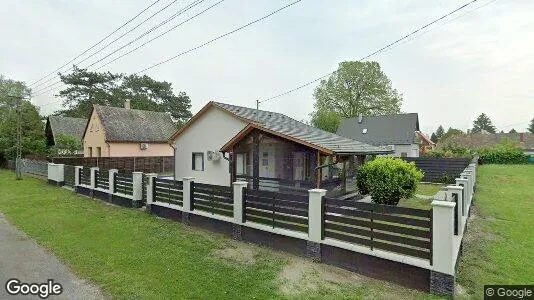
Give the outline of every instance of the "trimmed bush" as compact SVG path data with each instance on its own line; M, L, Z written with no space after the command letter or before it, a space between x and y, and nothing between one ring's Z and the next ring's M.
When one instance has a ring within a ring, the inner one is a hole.
M528 155L524 154L523 150L517 145L510 141L504 140L499 144L494 147L479 150L478 153L481 163L488 164L526 164L528 161Z
M361 194L370 194L374 202L380 204L397 205L401 198L409 198L413 196L416 190L418 182L423 178L423 173L417 168L413 162L407 162L403 160L395 158L380 157L372 161L368 162L359 168L357 178L357 186Z

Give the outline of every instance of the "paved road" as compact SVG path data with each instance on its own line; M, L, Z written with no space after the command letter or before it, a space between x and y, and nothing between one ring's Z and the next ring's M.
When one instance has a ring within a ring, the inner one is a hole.
M12 296L7 293L5 285L9 278L16 278L25 283L38 283L47 282L48 279L52 279L63 286L63 293L58 296L51 296L47 299L103 299L105 298L99 289L87 282L78 278L63 264L52 254L40 247L23 233L8 223L4 217L0 212L0 299L38 299L38 297L20 296Z

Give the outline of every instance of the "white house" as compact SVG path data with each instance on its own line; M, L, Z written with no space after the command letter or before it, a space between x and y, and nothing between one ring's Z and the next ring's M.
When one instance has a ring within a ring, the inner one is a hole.
M175 178L194 177L196 182L227 186L238 178L249 181L256 189L264 183L276 187L280 186L317 187L325 178L321 174L322 163L335 160L339 162L356 155L378 154L391 153L391 150L366 144L315 128L278 113L215 102L210 102L170 138L175 151Z

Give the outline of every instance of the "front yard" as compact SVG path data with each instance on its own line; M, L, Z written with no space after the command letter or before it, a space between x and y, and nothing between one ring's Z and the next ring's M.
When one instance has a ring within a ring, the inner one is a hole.
M99 286L110 296L118 298L206 298L214 299L319 298L433 298L427 294L406 289L393 284L368 278L340 269L315 263L280 252L240 242L209 232L188 227L176 222L155 218L140 210L117 207L76 195L67 190L51 186L40 180L27 177L22 181L16 181L12 172L0 170L0 210L8 220L57 256L79 276ZM469 225L459 276L460 296L482 298L483 284L526 284L531 282L534 271L534 237L532 233L534 208L534 166L504 166L487 165L479 167L477 193L475 197L475 213ZM418 193L432 195L440 185L420 188Z

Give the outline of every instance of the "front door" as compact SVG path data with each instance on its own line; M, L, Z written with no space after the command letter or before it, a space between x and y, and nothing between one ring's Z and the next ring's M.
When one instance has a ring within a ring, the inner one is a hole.
M259 162L260 166L259 167L259 176L267 178L275 178L275 158L274 153L275 155L274 147L271 145L260 145Z

